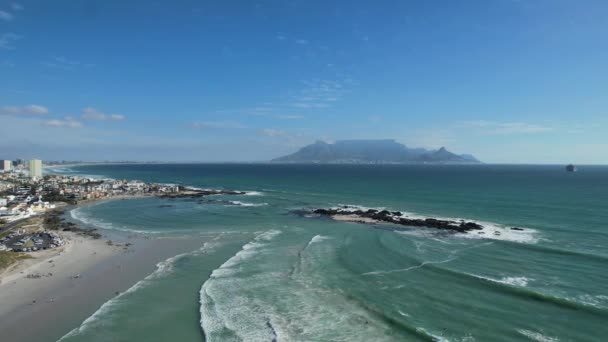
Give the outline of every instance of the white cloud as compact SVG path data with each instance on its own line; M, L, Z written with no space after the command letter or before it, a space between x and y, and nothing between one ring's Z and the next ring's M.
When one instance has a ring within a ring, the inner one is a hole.
M12 43L17 40L21 39L21 36L18 35L14 33L5 33L0 35L0 49L12 50L13 48Z
M326 108L331 107L334 102L339 101L342 96L345 92L345 86L353 82L350 80L346 80L342 82L330 80L315 79L308 81L303 81L305 88L300 91L299 95L293 97L293 102L291 106L299 108Z
M48 108L39 105L31 104L32 105L20 106L8 106L0 107L0 115L35 115L33 116L49 114Z
M279 119L290 120L300 119L302 119L305 117L301 115L280 115L276 117Z
M9 21L11 21L13 19L13 15L10 13L6 11L0 10L0 20Z
M81 122L77 121L70 117L67 117L62 120L58 119L54 119L43 122L43 126L52 127L56 127L75 128L80 128L84 126Z
M206 121L202 122L195 122L191 124L191 128L202 129L216 128L227 129L238 129L245 128L245 126L239 122L235 121Z
M487 133L502 134L529 134L549 132L554 130L553 127L535 124L520 122L498 122L478 120L479 121L468 121L463 124L467 127L472 127L481 128L485 129Z
M71 60L65 57L61 56L56 56L47 61L41 62L41 64L47 67L68 70L72 70L79 67L92 67L96 64L87 63L83 63L79 61L75 60Z
M296 40L296 43L300 45L307 45L309 43L308 40L302 39L298 39L300 40Z
M325 103L314 103L300 102L296 102L298 103L294 103L293 106L299 108L326 108L331 106Z
M273 137L277 136L281 136L285 135L285 132L281 130L269 128L267 128L259 131L260 134L267 136Z
M121 121L125 119L125 116L120 114L107 114L100 111L92 107L88 107L83 109L83 114L82 112L81 118L85 120L100 121Z
M11 7L13 11L18 11L23 10L23 6L21 4L17 3L13 3L12 2Z
M15 64L9 61L0 61L0 67L7 67L12 68L16 65Z

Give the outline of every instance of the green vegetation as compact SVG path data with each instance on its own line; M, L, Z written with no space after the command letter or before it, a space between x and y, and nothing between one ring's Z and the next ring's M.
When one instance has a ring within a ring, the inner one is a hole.
M62 202L74 205L78 204L76 200L57 193L51 193L43 196L44 201L55 202Z
M4 251L0 251L0 270L2 270L7 268L19 260L29 258L29 256L24 254Z
M46 213L44 216L43 223L46 229L53 230L59 230L62 226L63 221L61 217L59 216L63 213L60 211L53 211Z

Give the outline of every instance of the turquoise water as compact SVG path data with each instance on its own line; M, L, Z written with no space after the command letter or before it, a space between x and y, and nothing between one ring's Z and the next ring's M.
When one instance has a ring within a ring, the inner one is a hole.
M250 191L246 196L214 196L205 202L189 199L144 199L111 201L73 211L73 217L101 227L157 237L178 235L209 237L201 249L166 260L157 271L105 305L61 341L370 341L602 341L608 334L608 167L582 167L578 173L566 173L561 166L424 166L200 165L103 165L74 167L61 172ZM400 233L358 224L294 215L294 209L335 206L344 204L405 211L420 215L471 219L486 223L488 234L452 234L417 228ZM507 229L513 226L525 228L523 232Z

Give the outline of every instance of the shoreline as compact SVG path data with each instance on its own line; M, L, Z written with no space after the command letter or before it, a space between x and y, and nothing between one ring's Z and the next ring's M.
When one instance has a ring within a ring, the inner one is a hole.
M0 329L3 339L21 341L38 341L41 335L48 339L57 340L78 326L104 303L130 287L154 271L158 263L178 254L189 252L201 247L206 239L202 237L194 239L174 238L151 239L141 234L131 234L127 236L107 229L97 228L96 232L101 233L103 238L97 239L71 231L59 231L67 243L63 246L50 250L27 253L31 258L20 260L0 272ZM126 195L84 201L61 208L61 216L69 215L70 211L80 207L89 206L112 200L130 199L155 196ZM80 221L79 226L89 226ZM108 240L114 241L109 245Z

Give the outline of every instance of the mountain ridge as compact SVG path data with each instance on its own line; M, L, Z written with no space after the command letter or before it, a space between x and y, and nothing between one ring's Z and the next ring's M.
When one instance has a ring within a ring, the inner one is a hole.
M328 143L320 140L301 148L294 153L270 160L276 163L316 163L339 164L474 164L481 162L470 154L456 154L448 151L444 146L437 150L429 150L421 148L410 148L391 139L380 139L378 140L339 140L333 143Z

